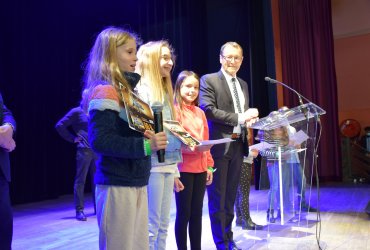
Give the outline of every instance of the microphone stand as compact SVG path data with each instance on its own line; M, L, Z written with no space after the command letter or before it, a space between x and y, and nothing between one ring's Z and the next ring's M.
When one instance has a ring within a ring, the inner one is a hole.
M301 106L301 110L307 120L308 119L307 112L308 114L308 110L307 107L304 107L304 102L303 104L302 98L306 100L307 102L311 103L311 101L306 98L297 91L286 84L282 82L276 80L266 76L264 80L271 83L279 84L285 87L293 92L298 96L299 102Z

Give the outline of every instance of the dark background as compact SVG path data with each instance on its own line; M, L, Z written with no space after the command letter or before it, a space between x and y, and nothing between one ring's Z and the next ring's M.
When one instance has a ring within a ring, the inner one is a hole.
M56 198L60 195L72 193L75 167L75 146L60 138L54 128L55 123L71 108L79 104L81 88L82 66L97 34L107 26L117 26L129 28L139 34L144 41L167 39L175 49L177 60L173 75L174 81L179 72L185 69L193 70L200 75L220 70L219 53L221 45L228 41L237 41L244 48L244 61L238 75L249 83L251 98L251 106L259 108L261 117L267 115L269 111L276 108L276 95L274 86L270 86L263 80L266 75L275 78L270 7L268 0L190 0L146 1L142 0L130 1L93 1L72 0L56 1L10 1L2 2L0 8L0 89L6 104L12 111L17 121L16 149L11 155L12 175L11 192L13 204Z

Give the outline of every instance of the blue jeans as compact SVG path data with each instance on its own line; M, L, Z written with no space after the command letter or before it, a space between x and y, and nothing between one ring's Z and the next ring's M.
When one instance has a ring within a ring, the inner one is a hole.
M291 169L291 173L293 174L293 182L292 184L294 189L296 189L299 202L305 202L305 196L306 180L305 175L303 172L303 171L302 167L300 163L287 163Z
M148 187L149 226L149 250L166 250L166 240L168 232L168 228L170 220L170 214L171 202L174 185L174 173L157 173L155 172L150 175Z
M270 188L268 194L268 209L273 209L275 208L280 209L280 198L279 175L279 163L276 159L272 161L268 161L267 166L270 185ZM290 170L287 166L286 163L282 162L282 176L283 196L283 200L288 202L289 198L289 188L290 174Z

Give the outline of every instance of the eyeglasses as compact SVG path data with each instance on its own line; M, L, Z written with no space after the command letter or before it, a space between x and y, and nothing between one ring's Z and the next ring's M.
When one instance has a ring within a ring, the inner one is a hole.
M242 58L243 60L243 57L233 56L227 56L221 55L223 59L227 61L228 62L232 62L232 60L235 60L233 61L237 63L241 62Z

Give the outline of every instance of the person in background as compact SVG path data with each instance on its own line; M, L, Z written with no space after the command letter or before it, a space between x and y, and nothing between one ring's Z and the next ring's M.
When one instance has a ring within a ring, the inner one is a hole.
M63 117L58 121L55 127L60 136L67 141L75 144L77 148L76 153L76 171L74 183L74 199L76 214L76 219L80 221L86 221L87 219L84 210L84 194L86 178L89 171L90 171L94 208L95 210L95 186L93 180L96 168L95 164L96 156L89 144L87 131L88 123L88 118L87 113L83 110L81 106L73 108Z
M218 72L205 75L201 78L200 93L200 106L205 112L210 130L210 139L233 138L235 141L229 143L214 145L211 149L211 153L214 160L214 166L217 170L214 174L214 178L212 184L207 187L209 212L211 223L213 239L217 249L230 249L235 250L240 249L233 240L232 223L234 216L234 204L239 181L243 157L248 155L248 144L246 127L254 122L258 117L258 110L254 108L249 108L249 96L247 83L236 75L243 63L243 49L237 42L227 42L221 47L219 57L221 68Z
M9 183L11 180L11 174L9 157L9 153L13 151L16 145L13 136L16 130L16 123L11 111L5 106L3 99L0 93L0 249L5 250L10 250L11 248L13 232L13 217L10 198L9 189Z
M202 223L202 217L203 203L206 187L212 183L214 161L210 153L210 145L190 147L183 145L182 150L183 162L177 165L181 174L180 179L184 186L184 190L175 194L177 213L176 211L175 232L177 247L180 250L187 250L187 234L189 231L190 249L201 249ZM199 141L209 140L209 131L207 121L204 112L198 107L199 101L199 77L193 71L182 71L178 76L175 86L175 108L177 116L177 120L185 129L193 137Z
M290 176L289 169L286 165L287 158L290 157L290 153L283 154L289 150L289 136L286 127L279 127L272 130L266 131L259 130L258 134L258 138L263 141L275 146L270 148L266 149L260 151L261 156L266 157L266 164L268 172L270 187L268 194L268 208L266 212L266 217L267 221L271 223L275 223L276 219L281 219L281 211L279 179L279 160L278 149L280 146L281 158L281 165L282 181L283 185L282 188L283 198L284 203L288 201L289 193L288 194ZM276 111L272 111L269 116L274 116ZM278 216L274 217L274 211L277 210L277 215Z
M255 224L252 220L250 214L249 198L251 182L252 170L253 159L258 156L258 150L249 150L249 154L248 157L244 157L241 172L237 193L235 205L236 221L236 225L242 227L242 229L251 230L259 230L263 229L263 226ZM248 136L252 135L251 131Z
M315 208L310 206L310 204L307 204L306 199L305 193L306 187L306 178L297 152L293 152L287 160L286 162L289 168L293 178L291 179L293 187L297 190L296 191L298 202L298 206L297 211L314 212L318 210ZM288 125L286 126L289 139L297 132L295 127ZM289 144L292 149L297 149L301 148L301 145L295 143L291 140L289 140ZM289 107L284 106L279 109L280 114L289 111Z
M152 154L151 160L152 164L148 187L149 223L149 250L165 250L169 224L170 220L170 211L173 189L180 192L184 187L179 179L180 175L177 167L178 163L182 162L181 149L181 141L165 128L168 144L165 153L165 162L159 162L156 154ZM141 80L136 87L136 92L140 98L146 102L151 106L155 102L163 103L163 120L175 120L176 116L173 101L173 92L171 78L171 74L174 59L173 50L167 41L162 40L160 41L151 41L141 46L138 51L138 62L136 66L136 72L141 75Z
M147 187L151 166L151 153L161 149L165 149L167 145L167 138L164 132L155 134L147 130L143 133L130 128L122 96L121 89L133 90L140 78L138 74L134 73L137 58L136 54L138 38L135 34L121 28L109 27L99 33L91 50L87 63L84 80L87 93L83 99L81 106L89 110L88 135L91 147L98 156L95 178L96 190L97 217L99 229L99 249L144 250L149 249L148 228L148 218Z

